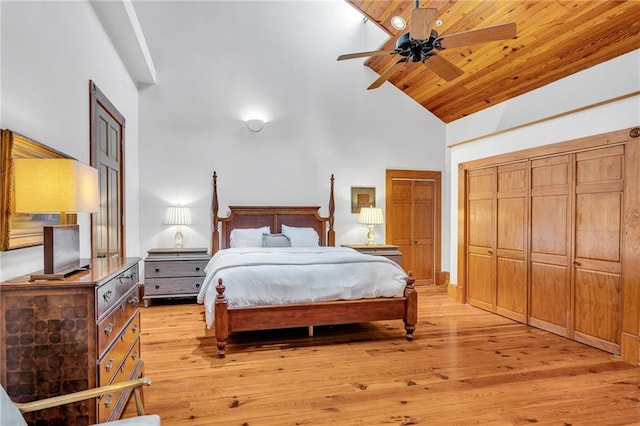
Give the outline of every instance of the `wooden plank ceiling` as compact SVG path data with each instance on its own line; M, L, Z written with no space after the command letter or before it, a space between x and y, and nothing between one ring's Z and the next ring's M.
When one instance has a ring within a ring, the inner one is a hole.
M517 24L517 36L512 39L443 50L438 53L462 69L464 74L448 83L421 63L408 62L393 73L389 81L425 108L447 123L484 109L595 65L640 48L640 1L592 1L578 0L532 1L478 0L472 1L420 0L419 8L436 8L441 25L433 27L441 36L511 22ZM397 31L390 24L390 19L398 14L409 22L410 11L416 6L414 0L346 0L389 34L390 38L380 49L393 51L397 37L408 30ZM397 54L367 58L365 64L380 74L398 60Z

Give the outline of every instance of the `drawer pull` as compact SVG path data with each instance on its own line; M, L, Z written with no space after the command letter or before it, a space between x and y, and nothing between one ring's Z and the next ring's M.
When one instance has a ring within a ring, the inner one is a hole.
M200 267L196 267L195 269L197 273L198 272L200 271Z
M132 360L136 360L138 356L138 351L133 351L131 355Z
M104 332L105 336L107 336L108 337L111 332L112 331L114 327L113 323L110 323L105 327Z
M200 287L200 283L196 283L195 288L199 288Z
M138 328L138 323L137 323L133 325L132 330L133 333L136 333Z
M159 289L161 287L159 285L155 285L155 289Z
M110 300L113 293L113 291L112 290L108 290L103 296L104 301L107 302Z
M114 360L111 357L108 362L105 366L105 370L106 372L110 372L111 368L112 368Z
M112 402L113 398L113 393L110 393L104 403L104 406L105 408L109 408Z
M126 302L125 304L124 302L120 304L119 308L121 312L124 312L126 308Z
M126 340L125 333L126 335L126 330L124 330L120 336L120 338L121 342L125 342Z
M155 272L157 273L161 271L160 270L159 268L155 268Z
M133 306L137 306L139 303L139 299L136 295L129 300L129 303Z

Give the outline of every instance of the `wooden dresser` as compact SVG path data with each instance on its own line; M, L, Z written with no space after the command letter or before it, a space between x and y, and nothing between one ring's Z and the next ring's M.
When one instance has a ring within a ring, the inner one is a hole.
M204 270L210 258L206 248L157 248L148 250L148 255L145 260L144 301L144 306L148 308L150 299L155 298L192 297L197 296L205 277Z
M65 280L46 280L30 282L28 276L0 282L0 382L15 402L26 402L77 391L139 377L144 370L140 350L140 325L138 285L139 273L138 268L139 258L91 259L89 270L72 274ZM80 402L24 415L30 425L86 425L118 419L131 393L108 394L94 400Z

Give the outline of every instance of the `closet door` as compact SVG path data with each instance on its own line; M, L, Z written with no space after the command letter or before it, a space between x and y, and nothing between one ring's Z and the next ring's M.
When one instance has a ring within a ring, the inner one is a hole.
M572 211L571 198L572 176L572 155L560 155L531 161L531 206L530 291L529 324L568 337L571 332L570 328L571 302L571 258L572 254L571 235Z
M494 312L496 308L496 287L495 283L496 259L496 200L497 168L493 167L485 169L471 170L467 172L467 208L468 212L467 233L468 237L467 264L467 281L468 285L467 294L467 300L469 304Z
M496 309L497 313L521 322L526 322L527 292L527 233L528 225L527 221L528 189L528 162L499 166L497 170L497 200L496 277Z
M600 348L615 354L620 354L621 317L622 309L621 251L624 173L624 145L576 153L575 222L575 258L573 263L575 286L574 321L574 339Z

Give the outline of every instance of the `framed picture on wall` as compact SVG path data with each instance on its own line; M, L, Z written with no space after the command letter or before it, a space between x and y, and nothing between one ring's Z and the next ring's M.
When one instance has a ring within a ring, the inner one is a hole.
M0 171L0 251L4 251L43 244L43 226L60 224L59 214L41 214L19 213L15 212L15 196L13 184L13 160L19 158L70 158L69 156L23 136L10 130L0 130L0 160L1 164ZM76 215L69 215L66 221L70 224L76 223Z
M351 212L359 214L361 207L375 207L376 205L375 187L351 187Z

